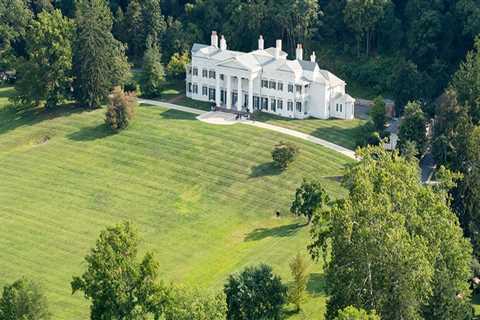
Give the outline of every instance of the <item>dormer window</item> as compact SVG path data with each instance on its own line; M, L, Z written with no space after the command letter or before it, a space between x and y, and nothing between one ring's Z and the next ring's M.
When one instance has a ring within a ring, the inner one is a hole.
M303 86L299 85L294 86L296 87L296 92L301 94L302 92L302 87Z
M211 78L215 79L216 75L215 71L214 70L210 70L209 73L209 78Z
M272 89L276 89L276 82L274 81L269 81L269 88Z
M288 92L293 93L293 84L288 84Z
M278 89L279 91L283 91L283 83L282 82L278 82Z
M193 74L194 76L198 76L198 69L199 68L195 67L193 69Z

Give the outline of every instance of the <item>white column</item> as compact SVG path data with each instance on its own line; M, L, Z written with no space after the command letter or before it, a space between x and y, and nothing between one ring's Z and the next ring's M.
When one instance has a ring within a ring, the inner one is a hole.
M215 97L216 105L218 108L221 104L220 91L220 75L217 70L216 74L216 86Z
M249 78L249 80L248 103L248 108L251 113L253 113L253 80L251 75Z
M226 88L226 105L227 109L230 109L231 107L232 98L231 89L231 76L226 74L225 75L227 81Z
M237 110L240 111L242 110L242 104L243 106L242 100L243 102L242 84L242 79L241 77L237 77L238 81L237 88Z

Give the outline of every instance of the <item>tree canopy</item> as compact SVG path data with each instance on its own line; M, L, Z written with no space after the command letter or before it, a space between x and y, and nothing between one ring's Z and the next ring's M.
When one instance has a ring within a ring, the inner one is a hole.
M332 207L315 216L312 231L312 242L309 247L312 257L317 258L326 253L327 248L331 247L330 259L326 261L326 277L328 290L331 296L327 305L327 319L333 319L338 311L350 305L368 310L376 310L383 319L465 319L470 314L468 280L470 276L471 244L464 237L456 216L449 208L449 199L446 188L452 181L441 183L436 187L424 186L419 180L419 169L415 163L409 162L395 153L391 154L380 147L368 147L358 151L361 161L346 171L344 185L349 193L347 197L334 203Z

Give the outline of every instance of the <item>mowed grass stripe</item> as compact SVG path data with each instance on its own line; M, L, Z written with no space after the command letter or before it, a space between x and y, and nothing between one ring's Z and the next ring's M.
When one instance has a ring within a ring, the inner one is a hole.
M38 280L46 289L56 319L85 319L88 315L88 305L80 295L71 296L70 281L72 276L80 274L84 267L82 260L103 227L128 219L137 225L143 238L141 251L152 250L160 263L161 279L219 290L228 274L240 270L247 265L265 262L273 265L276 272L289 281L288 260L299 250L304 252L309 236L307 228L298 227L304 220L291 217L287 212L293 193L303 177L319 178L335 198L345 193L332 177L340 175L350 160L316 145L272 132L245 126L218 127L199 122L190 115L160 108L140 107L133 125L119 134L111 135L103 130L103 110L80 112L38 121L30 117L16 119L12 122L0 121L0 230L4 236L0 241L0 285L24 275ZM299 145L301 152L299 157L285 173L278 174L269 168L272 147L280 141L291 141ZM324 307L324 297L312 298L306 304L308 319L315 319ZM258 176L251 176L258 167L268 169ZM273 212L280 209L283 215L281 219L274 218ZM51 138L44 144L36 143L48 134ZM312 273L321 273L319 264L312 267Z

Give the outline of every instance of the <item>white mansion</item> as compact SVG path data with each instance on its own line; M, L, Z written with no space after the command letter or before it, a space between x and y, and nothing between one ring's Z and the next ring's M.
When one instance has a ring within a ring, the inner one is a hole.
M354 99L345 92L345 82L326 70L321 70L315 60L315 53L311 54L310 61L303 60L303 50L302 45L298 45L295 60L288 60L286 52L282 51L282 40L276 40L276 47L264 49L264 41L261 35L258 41L258 49L249 53L227 50L226 39L222 36L218 46L218 34L213 30L210 45L194 44L192 48L192 63L187 66L186 87L187 96L195 100L208 101L214 102L218 107L251 112L255 110L260 110L286 117L303 119L309 116L324 119L331 118L354 119Z

